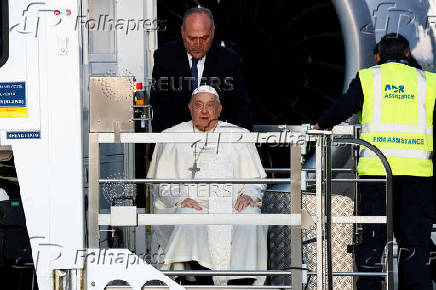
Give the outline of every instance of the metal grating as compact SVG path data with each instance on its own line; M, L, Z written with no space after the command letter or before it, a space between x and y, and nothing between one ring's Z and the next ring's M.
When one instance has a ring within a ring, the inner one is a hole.
M349 224L332 224L332 238L333 272L353 272L353 255L347 252L347 246L353 244L353 225ZM291 265L291 257L290 228L287 226L270 226L268 234L269 246L269 269L278 270L288 269ZM262 211L264 213L290 213L289 193L270 192L266 192L264 197ZM336 195L332 197L332 215L337 216L353 216L354 203L349 197ZM303 246L303 259L309 269L316 271L316 243L312 242ZM334 289L353 290L353 281L352 277L339 276L333 278L334 284ZM316 212L316 197L313 195L303 195L302 202L302 208L306 210L311 216L315 216ZM271 277L271 285L289 285L291 281L290 277L284 276ZM313 226L307 229L303 229L302 234L303 241L307 241L316 237L316 227ZM309 281L308 289L316 289L316 280L312 277Z

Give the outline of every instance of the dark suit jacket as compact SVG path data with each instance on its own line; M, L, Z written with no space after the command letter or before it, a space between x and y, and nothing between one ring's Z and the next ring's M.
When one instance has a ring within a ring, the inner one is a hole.
M150 99L154 115L152 123L153 128L153 132L160 132L165 129L173 126L177 124L191 119L187 106L191 98L192 91L191 84L192 77L187 54L181 38L179 40L165 44L154 52L154 56L153 79L150 90L151 94ZM201 84L207 84L215 87L220 97L223 108L220 119L240 126L251 130L253 117L251 101L245 90L238 60L237 54L233 50L222 47L214 41L206 57Z

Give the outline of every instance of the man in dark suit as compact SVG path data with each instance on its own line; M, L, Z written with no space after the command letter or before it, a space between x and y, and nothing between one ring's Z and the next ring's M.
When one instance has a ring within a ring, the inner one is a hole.
M166 44L155 51L154 56L153 79L151 85L151 92L150 101L155 115L152 122L153 132L158 132L190 119L190 115L187 107L194 89L201 85L206 84L214 87L219 93L224 108L221 115L221 119L251 130L253 119L251 101L245 90L237 56L233 50L220 46L214 39L215 26L212 14L208 8L191 8L185 14L181 28L181 39Z

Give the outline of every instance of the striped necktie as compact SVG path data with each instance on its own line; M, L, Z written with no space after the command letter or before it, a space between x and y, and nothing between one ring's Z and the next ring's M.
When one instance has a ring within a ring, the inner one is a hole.
M198 67L197 69L198 60L193 58L192 59L192 64L191 71L193 79L192 82L192 90L195 90L198 86Z

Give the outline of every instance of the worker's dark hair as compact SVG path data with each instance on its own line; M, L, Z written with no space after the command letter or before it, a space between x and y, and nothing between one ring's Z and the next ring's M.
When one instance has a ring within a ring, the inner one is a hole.
M376 54L376 50L380 54L381 62L382 64L390 60L405 60L409 61L410 59L405 56L405 52L410 51L409 42L405 37L400 34L394 33L389 33L383 37L377 45L374 51Z
M413 53L410 53L409 64L411 66L422 70L422 67L417 61L412 54ZM379 47L380 43L381 42L377 43L373 50L373 54L379 54Z
M207 8L201 7L195 7L188 9L185 13L183 19L183 26L185 26L187 17L195 13L205 14L209 17L211 25L211 30L214 25L214 20L212 12Z
M379 54L379 43L377 43L373 50L373 54L376 55L374 54Z

